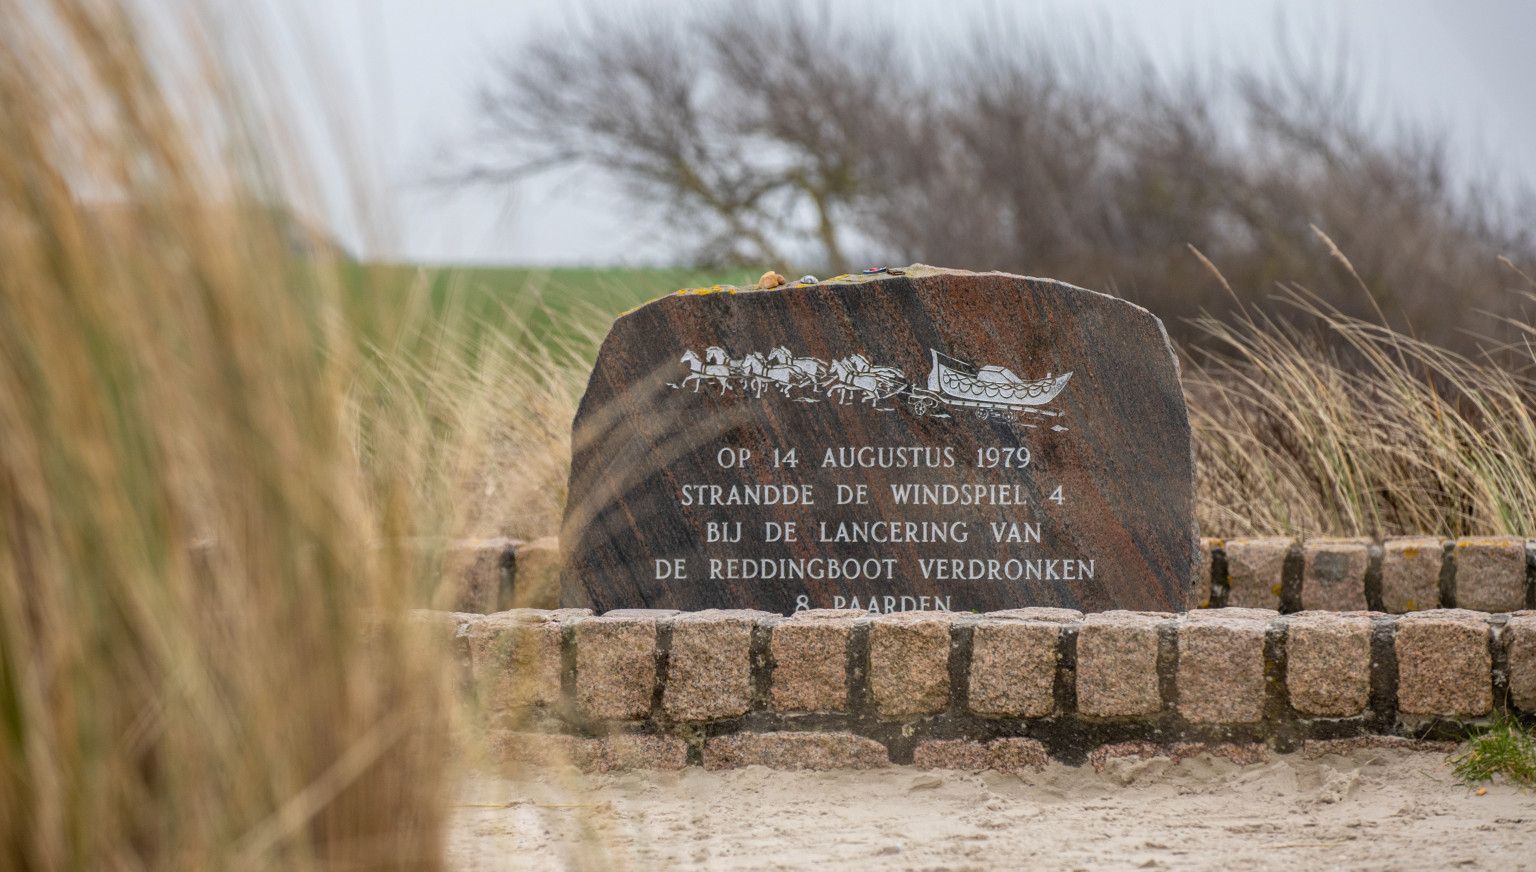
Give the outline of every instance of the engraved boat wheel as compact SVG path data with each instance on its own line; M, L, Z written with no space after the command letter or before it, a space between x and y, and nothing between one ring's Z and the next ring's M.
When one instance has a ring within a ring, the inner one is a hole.
M918 394L913 394L908 397L907 403L913 413L922 416L928 415L936 411L939 405L939 401L935 397Z

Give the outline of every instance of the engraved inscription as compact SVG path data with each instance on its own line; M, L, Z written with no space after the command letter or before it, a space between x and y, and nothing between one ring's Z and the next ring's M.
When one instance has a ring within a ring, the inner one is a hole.
M671 295L620 317L602 346L575 422L563 545L562 600L566 605L608 608L757 608L783 613L812 608L981 611L1037 605L1084 609L1178 610L1194 558L1192 453L1175 356L1156 317L1125 301L1047 280L916 267L867 279L848 277L771 291Z

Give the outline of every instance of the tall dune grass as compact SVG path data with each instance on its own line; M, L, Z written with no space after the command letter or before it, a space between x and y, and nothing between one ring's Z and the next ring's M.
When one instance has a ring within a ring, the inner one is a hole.
M570 461L570 426L587 379L590 349L598 345L606 318L585 306L569 306L560 328L577 340L527 334L528 312L513 300L508 312L494 321L478 320L470 325L450 311L444 320L415 320L409 336L375 352L378 365L396 392L415 397L419 415L450 437L444 444L425 446L436 467L422 479L429 483L427 516L454 519L439 533L476 539L503 537L526 540L554 534L564 505ZM470 296L456 278L450 290L458 297ZM387 464L390 459L379 457L370 462Z
M444 683L432 651L417 644L404 614L430 596L436 557L411 543L452 531L460 514L442 494L481 430L467 425L488 382L469 384L454 366L398 367L380 346L367 347L327 257L296 253L292 228L274 210L287 169L272 168L286 141L254 118L194 21L181 36L199 75L177 78L120 3L0 0L0 344L0 868L11 869L436 869L446 804Z
M1306 291L1294 287L1281 296L1303 316L1294 322L1248 313L1226 322L1205 318L1197 323L1211 345L1184 373L1198 462L1197 509L1202 529L1210 535L1271 534L1370 536L1423 533L1446 535L1532 534L1536 529L1536 356L1529 344L1487 350L1474 357L1454 352L1377 323L1347 316ZM1536 327L1526 320L1510 319L1515 333L1536 339Z

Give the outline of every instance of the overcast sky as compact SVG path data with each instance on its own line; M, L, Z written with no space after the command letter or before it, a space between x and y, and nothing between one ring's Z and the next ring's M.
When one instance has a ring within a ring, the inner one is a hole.
M329 220L359 254L369 259L534 264L626 264L667 262L671 251L592 174L568 174L526 183L516 191L441 191L424 184L442 147L461 141L470 123L474 87L487 73L490 58L514 50L522 37L541 26L559 26L581 13L579 0L345 0L265 0L290 45L297 28L308 34L309 47L292 50L319 59L305 76L322 81L321 98L299 108L311 123L343 118L352 146L370 167L382 236L364 233L334 212ZM1536 185L1536 2L1430 2L1426 0L1356 0L1347 4L1317 0L1160 0L1156 3L1103 0L843 0L832 6L841 17L893 15L919 33L950 31L1003 10L1025 28L1085 26L1137 42L1170 67L1216 60L1269 63L1277 56L1277 23L1283 19L1293 32L1324 36L1344 47L1350 63L1377 104L1453 128L1461 159ZM629 7L684 7L683 2L628 2ZM586 9L612 9L615 0Z

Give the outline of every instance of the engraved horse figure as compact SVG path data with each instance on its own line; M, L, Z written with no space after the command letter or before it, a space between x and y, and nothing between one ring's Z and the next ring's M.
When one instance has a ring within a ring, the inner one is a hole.
M850 396L857 396L861 402L867 401L878 409L880 401L898 392L905 381L904 373L892 367L873 366L859 353L831 363L826 383L828 396L836 395L840 404L847 404Z
M766 386L766 382L774 380L769 366L763 355L757 352L751 352L739 361L733 361L731 366L734 373L742 379L743 390L752 390L755 398L761 398Z
M771 350L767 358L771 363L767 373L769 381L778 384L784 396L789 397L793 388L806 387L815 387L820 384L827 366L823 361L812 357L795 357L787 347L781 345Z
M717 346L710 346L705 352L707 360L701 359L697 353L690 349L681 358L680 362L687 365L691 373L683 379L682 386L686 386L690 382L694 382L694 392L697 393L701 384L707 380L712 380L719 385L722 396L730 389L729 381L732 373L724 350Z

